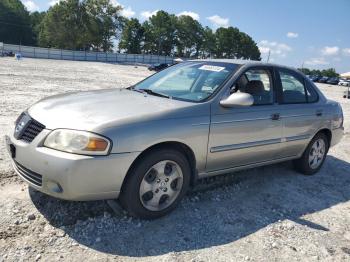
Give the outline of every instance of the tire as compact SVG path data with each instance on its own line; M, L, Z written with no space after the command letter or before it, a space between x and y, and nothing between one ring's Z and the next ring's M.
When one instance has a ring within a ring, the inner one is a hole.
M305 150L301 158L294 160L294 165L296 169L296 170L305 175L313 175L319 171L323 164L327 155L329 147L329 142L325 134L323 133L319 133L315 135L315 136L311 141ZM321 153L320 154L316 154L317 155L311 163L309 159L313 157L309 155L313 155L317 152L313 147L313 145L317 147L316 143L317 141L320 148L323 141L324 145L323 151L324 150L322 157L320 157Z
M130 171L122 188L119 199L122 206L131 216L143 219L153 219L161 217L172 211L179 203L185 195L190 185L191 169L188 161L185 155L176 150L168 149L157 149L148 153L139 160Z

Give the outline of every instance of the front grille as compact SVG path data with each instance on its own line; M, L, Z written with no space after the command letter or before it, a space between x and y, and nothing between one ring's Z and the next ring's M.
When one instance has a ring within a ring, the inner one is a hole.
M18 172L23 179L30 183L40 187L42 186L42 176L26 168L20 164L18 162L14 161L16 171Z
M31 119L30 122L23 132L19 138L21 140L26 142L31 143L38 134L44 129L45 129L45 126L34 119Z

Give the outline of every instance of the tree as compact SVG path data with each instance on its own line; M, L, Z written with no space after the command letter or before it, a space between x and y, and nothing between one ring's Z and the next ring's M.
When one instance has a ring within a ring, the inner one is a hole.
M330 68L328 69L322 70L321 73L323 76L332 77L339 77L339 75L335 70L334 68Z
M299 68L297 69L306 75L311 75L311 70L307 68Z
M212 29L206 26L203 30L203 42L201 48L201 57L204 58L212 57L216 51L216 36Z
M227 58L244 59L261 60L260 52L256 44L251 37L244 33L239 31L237 28L231 27L226 28L218 28L215 34L216 38L216 58Z
M182 15L176 21L176 33L177 39L176 43L177 55L181 57L190 57L192 56L197 57L203 43L204 32L203 28L199 22L195 20L190 16Z
M312 70L308 68L298 68L298 70L302 72L306 75L324 76L329 77L339 77L339 75L335 70L334 68L325 69L321 71L321 70L312 69Z
M35 44L37 44L39 39L39 34L42 28L42 22L46 14L46 12L36 12L38 11L30 13L30 20L31 26L33 33L33 39Z
M177 55L183 57L197 57L236 58L260 60L260 53L256 44L250 36L233 27L219 28L214 32L208 26L204 28L198 21L189 16L183 15L178 17L163 11L159 11L142 24L135 18L129 20L120 15L121 6L115 4L115 0L68 0L60 1L45 12L34 12L29 14L20 0L0 0L0 40L8 43L34 45L64 49L106 51L112 51L116 40L120 39L119 48L128 53L142 53L164 55ZM335 73L327 70L325 74L332 75Z
M33 33L28 12L25 8L21 1L17 0L0 0L0 41L11 44L17 44L30 45L34 44Z
M176 16L172 14L172 15L164 11L158 11L156 14L149 18L150 19L143 24L145 34L143 50L145 53L149 53L161 55L171 55L173 51L175 45L176 27Z
M238 46L238 50L236 56L236 58L243 59L248 59L260 61L261 59L261 54L257 45L250 36L243 32L240 32L239 42Z
M83 50L93 49L94 50L110 51L113 46L113 41L116 37L121 25L122 18L119 14L121 7L112 5L110 0L68 0L60 2L49 9L42 22L42 26L39 35L39 43L41 46Z
M126 22L121 35L121 39L119 44L119 48L125 50L127 54L128 53L132 53L137 54L141 53L141 45L143 40L144 34L144 29L140 23L139 23L138 19L132 18Z
M88 36L91 42L90 43L94 50L110 51L113 46L113 42L117 37L117 35L122 28L123 20L120 14L122 7L113 5L110 0L86 0L84 3L87 15Z
M77 0L68 0L64 1L61 1L49 9L42 22L42 27L39 33L39 46L67 49L80 50L86 49L90 45L89 37L86 37L88 32L87 27L87 23L88 19L86 15L84 3Z

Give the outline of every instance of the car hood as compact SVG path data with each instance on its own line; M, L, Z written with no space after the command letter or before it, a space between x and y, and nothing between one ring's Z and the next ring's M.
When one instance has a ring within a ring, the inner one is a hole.
M169 114L178 111L189 112L192 110L184 110L196 104L192 103L149 95L125 89L110 89L106 90L102 90L70 93L61 95L52 96L41 100L28 109L29 114L35 119L45 125L47 129L67 128L72 129L93 131L98 129L110 127L137 121L143 121L166 118Z

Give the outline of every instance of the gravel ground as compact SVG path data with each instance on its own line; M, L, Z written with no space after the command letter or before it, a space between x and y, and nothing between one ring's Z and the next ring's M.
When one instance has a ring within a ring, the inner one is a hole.
M150 74L145 68L101 63L27 59L16 61L10 58L0 58L0 65L0 213L0 261L36 260L51 261L61 260L78 261L86 260L149 261L350 261L350 255L350 120L350 101L342 98L343 87L320 85L326 96L341 103L344 111L346 135L340 144L331 149L323 168L315 177L305 177L295 172L290 162L254 169L203 181L192 190L173 213L155 221L144 221L132 219L121 212L115 214L105 201L87 202L68 202L55 199L28 188L26 184L20 181L11 169L9 158L5 152L3 134L12 131L12 123L21 111L39 99L49 95L71 91L118 87L127 87Z

